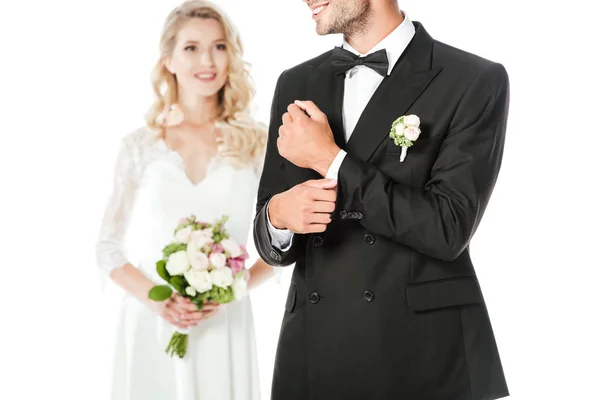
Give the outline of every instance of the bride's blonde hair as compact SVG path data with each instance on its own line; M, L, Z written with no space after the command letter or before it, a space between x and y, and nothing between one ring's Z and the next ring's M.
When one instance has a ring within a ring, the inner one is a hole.
M164 61L172 55L175 46L177 34L185 22L193 18L214 19L221 24L225 33L226 49L229 58L228 79L218 94L219 113L217 117L221 133L219 147L219 154L238 166L255 165L261 163L266 143L266 127L256 122L249 113L249 105L255 94L249 73L249 64L243 60L243 48L238 31L226 15L217 5L205 0L189 0L172 10L164 23L159 46L160 56L151 74L151 81L156 100L146 115L147 125L163 139L165 134L164 116L168 113L172 105L178 103L177 78L167 70Z

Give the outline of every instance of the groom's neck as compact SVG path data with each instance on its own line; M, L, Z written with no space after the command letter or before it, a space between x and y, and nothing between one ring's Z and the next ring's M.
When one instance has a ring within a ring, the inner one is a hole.
M352 34L348 35L344 35L345 40L355 49L362 54L366 54L376 45L380 42L400 25L404 21L404 16L398 7L397 2L392 1L388 2L378 2L372 5L371 14L364 29L359 30Z

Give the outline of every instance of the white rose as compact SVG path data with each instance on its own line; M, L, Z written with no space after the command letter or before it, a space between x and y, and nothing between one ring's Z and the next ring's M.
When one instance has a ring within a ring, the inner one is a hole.
M182 250L170 255L167 261L166 269L171 276L180 275L189 269L190 263L186 251Z
M210 255L210 263L216 268L221 268L226 266L226 262L227 260L225 254L221 253L214 253Z
M193 269L200 270L206 270L209 266L209 261L207 255L201 251L197 251L188 249L187 255L190 263Z
M243 254L242 253L240 246L233 240L229 239L225 239L220 242L220 243L224 250L230 253L231 257L234 258L238 257Z
M418 116L414 115L407 115L409 116L405 116L403 120L405 125L409 126L418 127L419 127L420 123L420 120Z
M396 134L397 134L401 135L404 130L406 126L404 124L400 123L399 123L394 127Z
M408 139L412 141L413 141L417 140L420 134L420 129L416 127L410 126L404 130L404 136Z
M199 293L203 293L211 289L213 284L211 274L206 270L196 270L192 269L184 273L184 276L189 284Z
M224 268L219 268L215 269L210 272L214 285L225 289L230 286L233 282L233 275L231 269L227 267L222 267Z
M233 292L236 299L236 300L240 300L248 293L247 282L243 275L241 276L236 277L232 285Z
M198 250L207 245L213 243L212 235L208 236L201 230L197 230L192 232L191 231L188 247L193 247L193 250Z
M196 291L192 286L187 286L189 287L186 287L185 291L188 295L192 297L196 296L197 292Z
M176 242L188 244L190 237L191 232L192 234L192 227L188 226L186 227L181 229L177 231L175 235Z

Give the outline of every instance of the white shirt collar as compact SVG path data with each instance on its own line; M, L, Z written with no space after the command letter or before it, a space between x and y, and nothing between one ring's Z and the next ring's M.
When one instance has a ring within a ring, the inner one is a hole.
M355 49L347 43L345 38L341 47L357 55L365 56L381 49L386 49L389 64L388 69L388 75L390 74L394 66L412 39L415 33L415 29L414 25L403 11L404 18L403 22L388 35L377 44L366 54L361 54Z

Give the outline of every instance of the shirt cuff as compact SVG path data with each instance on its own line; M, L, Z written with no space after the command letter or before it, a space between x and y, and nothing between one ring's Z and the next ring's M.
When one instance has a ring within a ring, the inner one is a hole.
M325 177L326 179L337 180L339 171L341 165L343 160L347 153L343 150L340 150L334 159L327 172Z
M269 218L268 208L270 203L270 199L267 204L266 217L267 215L268 228L271 238L271 245L275 247L284 252L288 251L291 247L293 239L293 232L287 229L278 229L273 226Z

